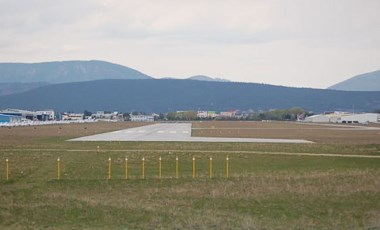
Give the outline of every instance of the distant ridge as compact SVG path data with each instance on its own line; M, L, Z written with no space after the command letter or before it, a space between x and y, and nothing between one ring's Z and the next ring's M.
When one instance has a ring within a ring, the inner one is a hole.
M329 87L329 89L339 90L350 91L380 91L380 70L376 71L359 75L353 77L349 79Z
M251 83L217 82L186 80L168 80L149 79L145 80L101 80L72 83L57 84L45 86L22 93L0 97L0 109L13 108L18 108L34 110L49 108L62 112L66 111L83 112L84 110L95 111L101 110L127 112L135 111L152 112L165 112L183 110L204 110L223 111L231 109L251 110L287 109L295 106L299 106L309 111L319 112L340 110L348 111L355 107L355 112L372 112L380 108L380 92L352 92L331 90L285 87Z
M33 83L37 82L58 83L76 82L97 80L104 79L151 79L151 77L136 70L124 66L103 61L92 60L90 61L71 61L53 62L31 63L0 63L0 83Z

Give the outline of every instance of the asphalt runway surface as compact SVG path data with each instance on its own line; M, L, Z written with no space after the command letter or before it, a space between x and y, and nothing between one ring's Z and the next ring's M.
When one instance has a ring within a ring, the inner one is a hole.
M229 138L207 137L191 137L191 123L159 123L161 124L156 124L133 128L126 129L112 132L88 136L78 138L69 140L70 141L129 141L172 142L235 142L248 143L246 142L255 143L314 143L306 140L294 139L275 139L253 138Z

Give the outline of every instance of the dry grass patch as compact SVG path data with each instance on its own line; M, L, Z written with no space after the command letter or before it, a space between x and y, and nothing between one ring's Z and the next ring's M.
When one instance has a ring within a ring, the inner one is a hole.
M32 144L38 144L34 141L49 139L54 138L60 138L61 141L66 139L96 134L118 130L129 128L137 127L150 124L152 123L132 122L94 122L96 123L73 124L48 125L44 126L11 127L0 127L0 146L5 148L10 147L15 148L20 146L27 145L28 147ZM44 148L45 146L40 147Z

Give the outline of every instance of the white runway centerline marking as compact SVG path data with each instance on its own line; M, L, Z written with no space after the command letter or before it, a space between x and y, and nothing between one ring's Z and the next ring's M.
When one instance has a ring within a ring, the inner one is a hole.
M70 140L68 141L159 141L168 142L166 141L187 142L245 142L268 143L314 143L306 140L290 139L275 139L253 138L227 138L205 137L191 137L191 123L160 123L151 125L113 132L89 136L82 137Z

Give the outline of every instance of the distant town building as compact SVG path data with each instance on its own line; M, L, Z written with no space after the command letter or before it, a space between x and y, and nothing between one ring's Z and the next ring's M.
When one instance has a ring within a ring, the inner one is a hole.
M132 115L131 113L130 118L131 121L142 122L153 122L154 120L154 116L152 115Z
M84 114L82 113L79 114L75 113L62 113L61 116L61 120L83 120L84 118Z
M110 120L119 121L123 120L123 114L121 114L118 112L112 112L98 111L90 117L94 118L92 119L103 120Z
M220 112L220 115L223 119L223 117L226 118L232 118L236 116L237 110L228 110L230 111Z
M37 120L44 121L51 120L55 120L55 114L54 110L40 110L42 111L37 111L35 112L37 117Z
M209 117L208 116L208 111L197 111L197 118L201 118L201 119Z

